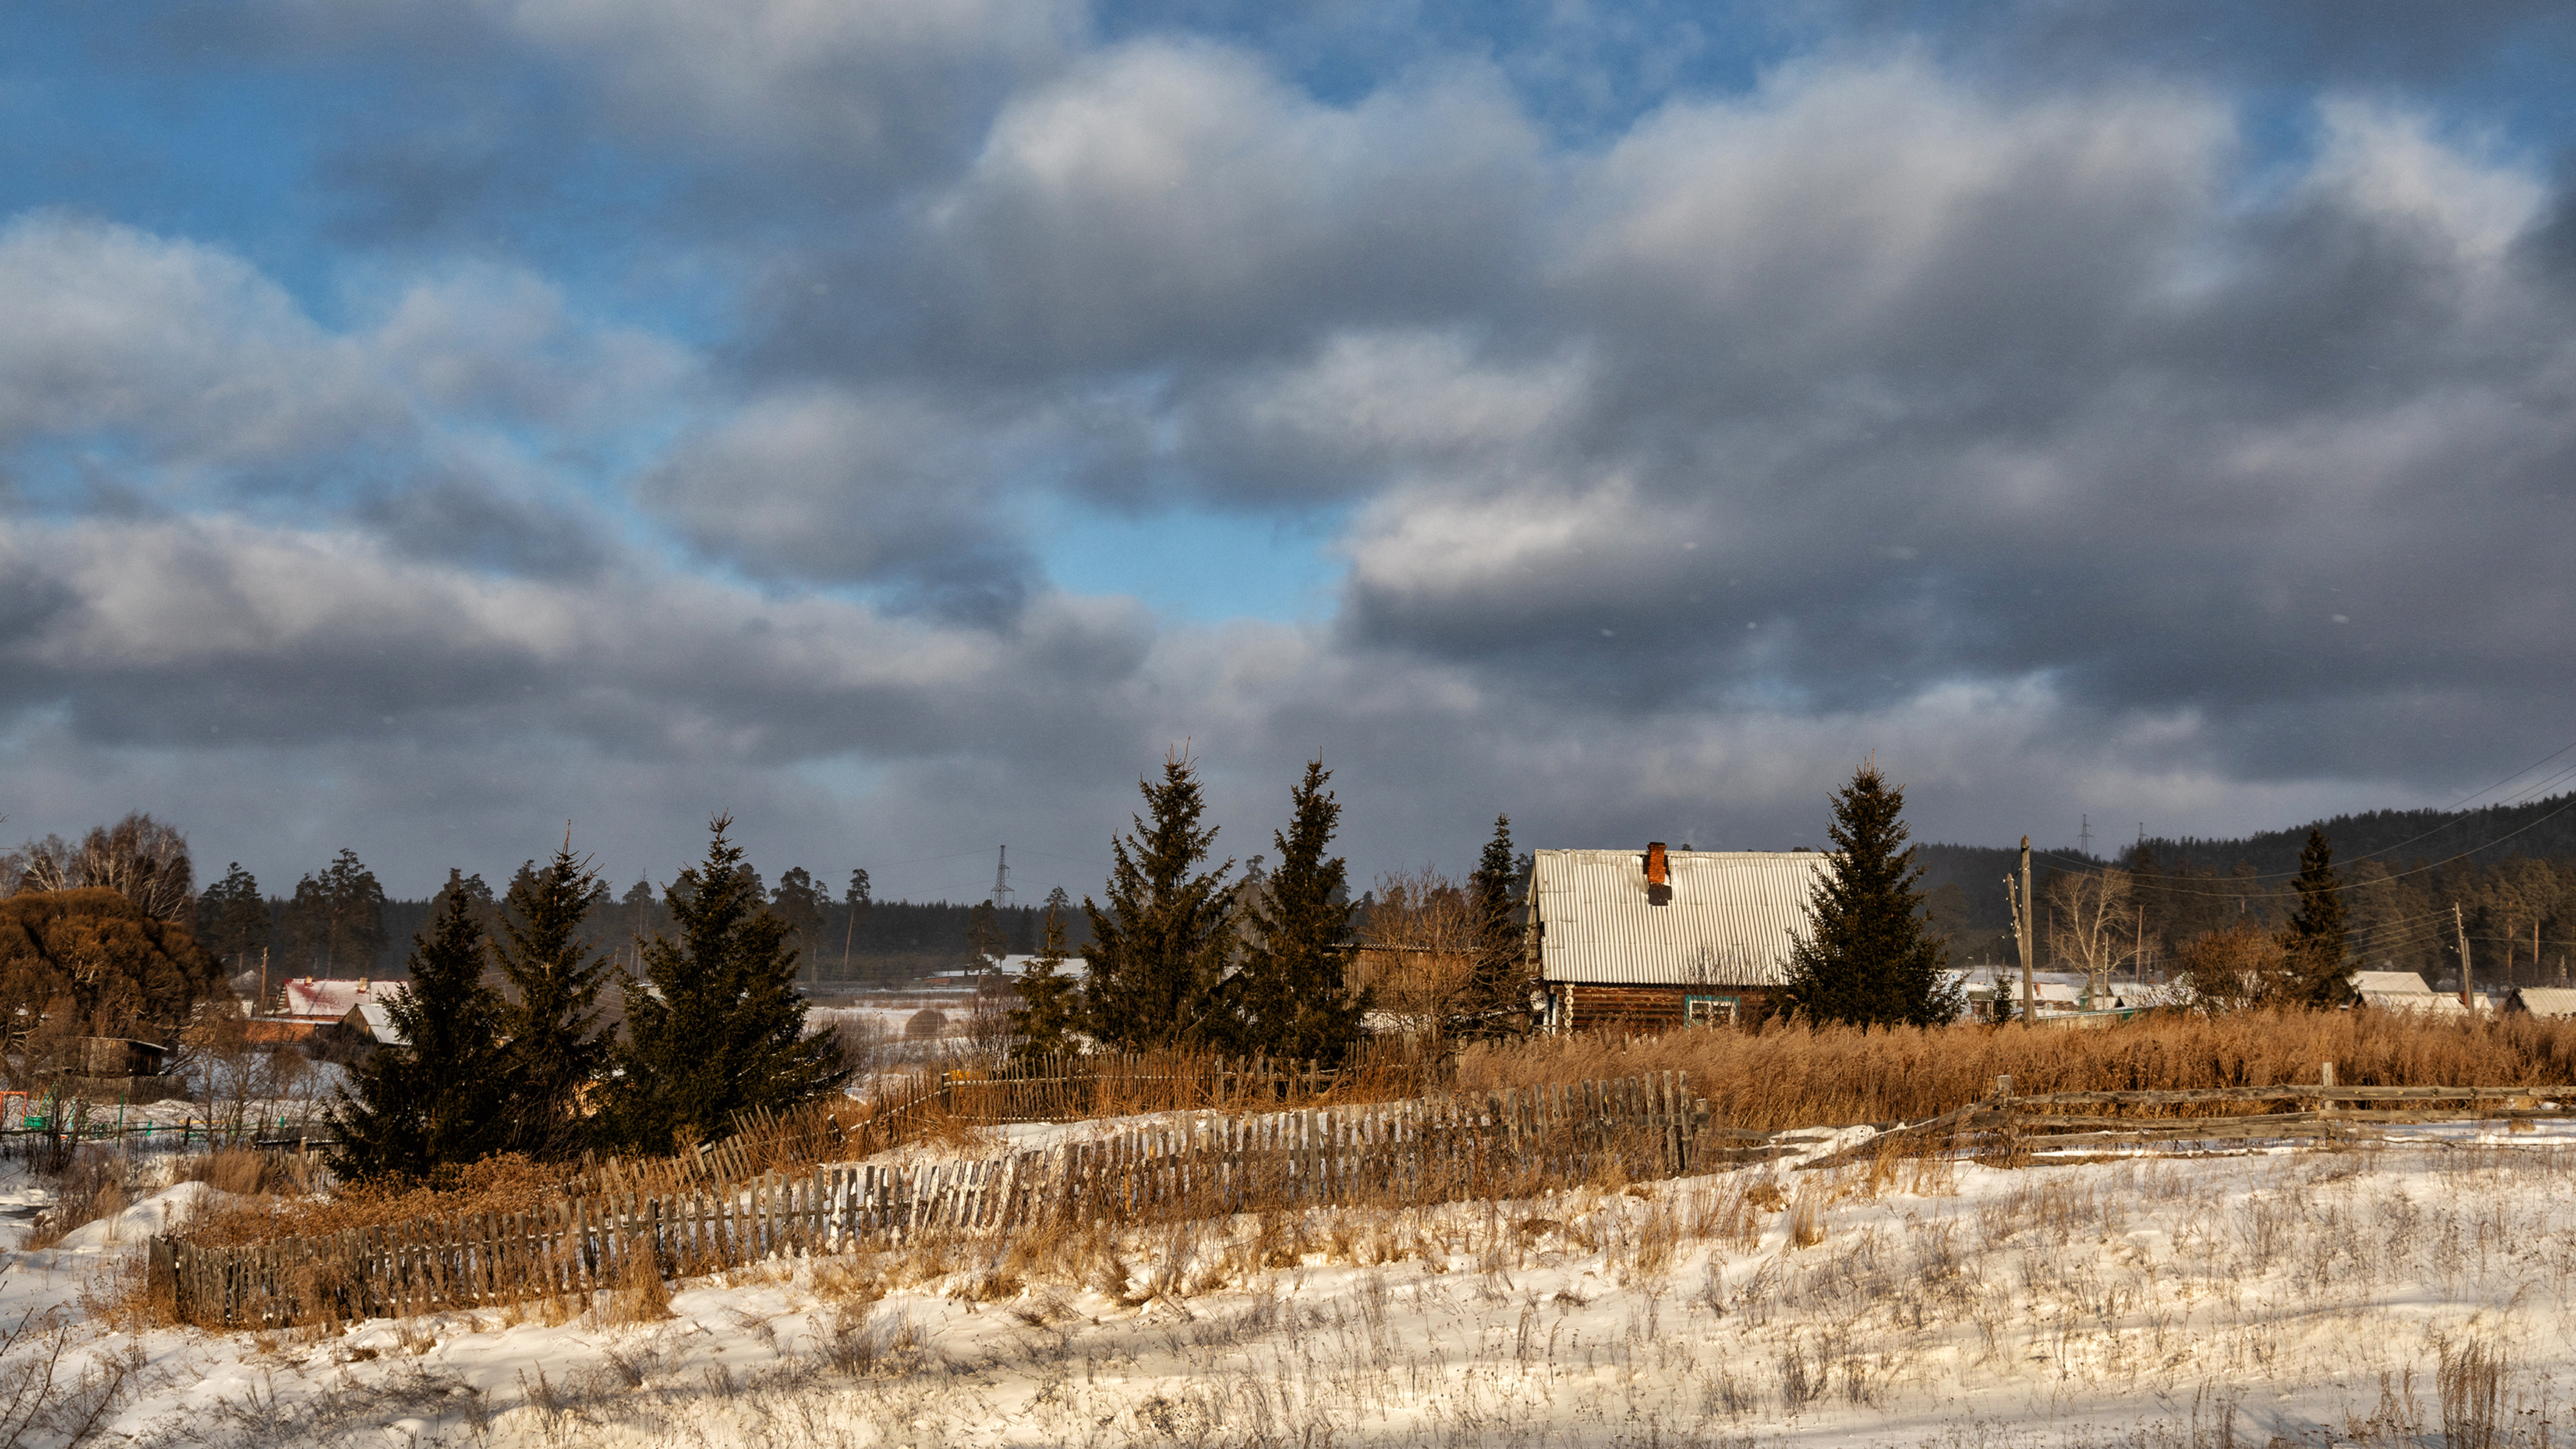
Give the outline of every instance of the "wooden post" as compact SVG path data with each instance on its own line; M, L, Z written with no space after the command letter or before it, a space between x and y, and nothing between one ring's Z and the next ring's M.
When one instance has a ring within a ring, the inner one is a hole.
M2471 964L2470 949L2459 904L2454 902L2455 929L2461 961L2460 1000L2462 1006L2474 1015L2474 1005L2471 986Z

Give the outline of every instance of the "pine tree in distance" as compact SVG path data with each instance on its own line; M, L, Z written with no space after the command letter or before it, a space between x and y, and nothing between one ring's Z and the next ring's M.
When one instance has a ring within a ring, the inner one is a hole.
M480 908L489 898L480 881L452 870L427 929L410 954L408 987L387 998L386 1012L406 1044L373 1053L353 1068L330 1117L339 1145L332 1158L333 1170L348 1181L424 1178L441 1165L474 1161L500 1148L504 1106L496 1046L504 1001L481 981L488 954Z
M1292 821L1286 833L1273 833L1280 855L1279 867L1264 878L1262 892L1245 908L1243 965L1232 985L1239 1045L1291 1060L1341 1061L1358 1039L1368 1004L1367 992L1351 990L1345 978L1351 907L1346 900L1346 860L1325 854L1336 828L1341 806L1325 786L1331 775L1318 760L1308 763L1302 783L1292 790Z
M1528 1018L1526 954L1518 914L1521 873L1515 857L1507 815L1498 815L1493 832L1469 881L1475 932L1475 960L1447 1031L1450 1035L1470 1038L1500 1036L1525 1030Z
M1903 793L1869 760L1857 769L1850 784L1837 792L1831 837L1838 849L1812 888L1805 926L1795 940L1779 1004L1816 1022L1841 1021L1865 1026L1942 1025L1958 1019L1961 989L1944 975L1946 944L1924 928L1922 895L1915 888L1922 876L1902 820Z
M1051 897L1045 918L1040 952L1015 985L1022 1005L1010 1012L1010 1024L1016 1052L1024 1061L1074 1050L1081 1023L1080 982L1065 970L1068 960L1063 919L1057 902Z
M2303 846L2296 886L2299 903L2280 939L2288 958L2287 992L2296 999L2312 1006L2333 1006L2342 994L2346 976L2345 915L2331 845L2320 829L2312 827Z
M1220 986L1233 949L1231 894L1224 881L1234 862L1201 872L1217 831L1199 826L1206 806L1194 766L1186 753L1169 754L1162 781L1139 780L1152 822L1139 815L1129 836L1114 840L1106 909L1085 898L1093 941L1084 949L1090 972L1084 990L1085 1022L1095 1039L1128 1049L1222 1041L1230 1035Z
M706 859L681 873L664 894L680 939L654 937L639 949L646 980L624 977L628 1042L619 1055L623 1073L611 1096L612 1131L642 1152L665 1152L725 1133L736 1113L756 1108L781 1109L840 1091L851 1077L834 1037L806 1034L804 998L794 989L799 966L787 923L765 908L755 875L743 868L743 851L728 839L729 815L713 818Z
M510 886L493 954L511 990L503 1025L508 1040L502 1058L511 1111L505 1147L541 1159L577 1152L586 1133L584 1096L606 1069L609 1045L595 1009L607 966L581 937L581 927L597 897L606 894L588 860L571 854L569 831L563 846L545 866L524 868Z

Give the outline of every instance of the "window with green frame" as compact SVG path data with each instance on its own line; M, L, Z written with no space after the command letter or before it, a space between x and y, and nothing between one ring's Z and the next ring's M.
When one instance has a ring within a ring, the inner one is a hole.
M1736 1020L1740 1006L1739 996L1690 993L1685 996L1685 1022L1689 1025L1733 1024Z

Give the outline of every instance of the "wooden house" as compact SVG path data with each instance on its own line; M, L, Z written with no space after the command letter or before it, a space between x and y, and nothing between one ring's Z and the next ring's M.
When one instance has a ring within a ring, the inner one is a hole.
M1795 933L1804 925L1809 899L1832 858L1816 852L1697 852L1653 842L1642 850L1562 849L1535 852L1529 899L1529 941L1539 978L1532 1006L1552 1030L1615 1028L1654 1030L1681 1025L1748 1020L1760 1014L1783 980Z

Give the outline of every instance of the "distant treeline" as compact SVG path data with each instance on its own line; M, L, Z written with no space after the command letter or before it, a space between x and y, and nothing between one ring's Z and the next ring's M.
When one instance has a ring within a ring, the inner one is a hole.
M974 903L828 900L789 877L780 881L784 894L768 889L774 911L790 922L806 981L828 988L899 983L936 971L959 969L969 962L968 922ZM237 922L229 931L201 929L201 939L225 954L225 970L238 976L258 972L264 946L271 983L306 975L401 977L417 934L428 924L435 898L380 900L378 929L343 930L333 946L305 920L314 909L288 898L266 897L263 923ZM676 929L658 893L640 881L621 898L601 894L581 930L591 945L631 965L631 947L638 938L674 934ZM1035 954L1047 908L1042 904L999 908L995 918L1009 954ZM1079 900L1069 900L1063 910L1068 942L1077 952L1091 937Z
M2466 933L2476 978L2493 984L2558 984L2576 957L2576 793L2526 803L2464 811L2373 811L2235 839L2146 837L2108 856L2034 847L2033 884L2044 913L2053 876L2107 869L2128 873L2134 942L2149 964L2172 961L2183 942L2243 921L2278 929L2297 904L2292 884L2309 829L2321 830L2331 846L2343 886L2354 966L2419 971L2430 979L2457 978L2460 935ZM2011 960L2015 951L2002 879L2017 866L2018 849L1931 843L1919 848L1935 924L1950 936L1954 963Z

